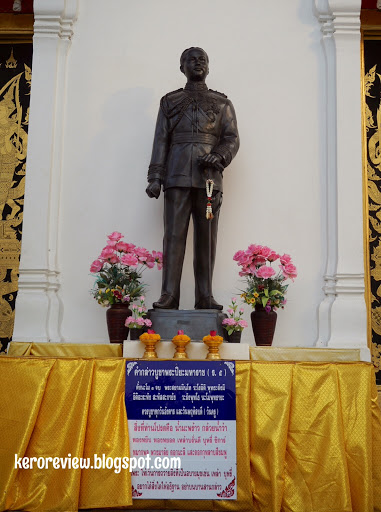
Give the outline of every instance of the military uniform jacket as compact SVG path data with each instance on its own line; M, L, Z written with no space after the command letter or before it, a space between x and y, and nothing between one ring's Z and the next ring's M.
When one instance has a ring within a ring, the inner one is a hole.
M188 84L182 89L169 93L161 99L154 139L151 161L148 173L148 180L160 179L165 190L172 187L187 187L204 188L206 178L214 179L214 189L222 191L222 170L229 165L239 149L239 138L235 113L232 103L225 95L208 89L206 84ZM217 153L222 157L220 170L213 168L206 169L198 163L198 158L210 153Z

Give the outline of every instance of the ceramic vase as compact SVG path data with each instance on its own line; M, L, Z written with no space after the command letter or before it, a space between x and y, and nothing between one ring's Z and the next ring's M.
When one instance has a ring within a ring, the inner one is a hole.
M125 322L128 316L132 316L132 312L129 308L129 303L116 303L109 307L106 313L107 324L110 343L121 343L128 338L129 328L125 326Z
M241 339L242 331L234 331L229 335L228 333L228 342L231 343L240 343Z
M251 320L256 346L271 346L273 341L277 318L277 313L274 311L267 312L262 306L256 305L254 310L251 314Z
M130 339L131 341L135 341L139 339L139 337L144 331L144 329L140 328L130 328Z

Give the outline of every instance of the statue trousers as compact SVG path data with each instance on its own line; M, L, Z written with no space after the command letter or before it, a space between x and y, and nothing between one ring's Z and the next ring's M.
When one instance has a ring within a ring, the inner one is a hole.
M214 217L211 221L206 219L206 211L207 199L205 189L173 187L166 190L164 194L164 224L163 257L164 263L162 281L162 294L169 294L178 301L180 297L180 284L190 217L192 215L194 230L194 257L193 261L195 281L195 306L202 299L212 294L212 290L209 291L209 226L211 222L211 272L210 281L212 281L216 250L219 213L222 202L222 191L213 191L212 208Z

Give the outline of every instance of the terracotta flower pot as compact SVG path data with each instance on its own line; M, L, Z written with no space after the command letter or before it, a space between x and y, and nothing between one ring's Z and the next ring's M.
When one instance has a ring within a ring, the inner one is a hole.
M277 318L277 313L274 311L266 312L262 306L256 305L255 310L251 314L251 320L255 341L257 346L271 346L275 330Z
M111 343L121 343L128 338L129 328L125 326L125 321L127 317L132 315L132 312L129 308L129 303L116 303L109 307L106 313L107 324L110 342Z

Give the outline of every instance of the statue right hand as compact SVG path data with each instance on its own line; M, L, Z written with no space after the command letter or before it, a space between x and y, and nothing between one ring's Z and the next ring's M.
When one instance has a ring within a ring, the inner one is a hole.
M156 198L156 199L160 196L161 186L160 180L156 179L154 180L152 180L147 187L146 190L147 195L151 198Z

